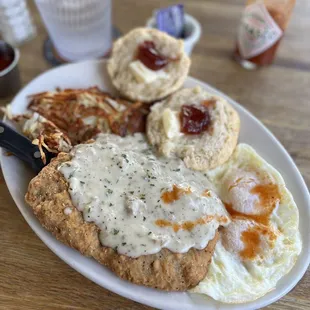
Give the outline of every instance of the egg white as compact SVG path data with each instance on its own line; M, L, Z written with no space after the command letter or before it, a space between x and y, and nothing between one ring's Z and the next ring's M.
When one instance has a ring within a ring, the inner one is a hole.
M292 269L302 248L300 235L298 230L299 216L297 207L291 194L286 187L282 176L270 165L255 152L253 148L245 144L239 144L232 156L224 165L209 172L208 176L214 185L220 198L226 202L235 202L234 207L241 212L254 214L259 211L253 209L256 198L250 194L250 190L253 186L252 182L259 182L277 184L280 196L280 201L274 209L269 218L268 230L272 232L277 237L273 242L269 242L268 236L260 236L260 252L258 256L252 259L247 259L240 255L240 248L244 246L240 238L243 227L262 226L251 219L234 218L227 228L220 231L221 237L216 247L206 278L190 292L206 294L219 301L227 303L242 303L255 300L275 288L278 281ZM228 186L241 175L247 182L238 184L239 188L231 190Z

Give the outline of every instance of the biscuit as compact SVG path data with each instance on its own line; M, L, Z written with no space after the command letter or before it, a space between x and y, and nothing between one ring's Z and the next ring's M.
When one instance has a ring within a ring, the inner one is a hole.
M138 28L131 31L126 35L115 42L113 48L111 57L108 62L107 69L113 84L122 95L134 101L152 102L163 98L178 90L182 85L188 73L190 65L190 60L184 51L184 44L183 40L178 40L170 36L165 33L155 29L143 28ZM160 70L151 70L139 62L152 78L147 81L137 77L137 75L132 68L132 64L137 61L137 55L139 46L145 42L153 42L156 50L160 55L169 59L168 63Z
M189 89L183 89L177 92L169 98L153 106L147 120L147 134L149 142L157 148L159 153L167 157L171 157L175 156L183 159L187 167L190 168L203 171L212 169L224 163L232 154L236 146L239 134L240 124L240 120L237 113L225 99L210 94L199 87ZM208 112L210 120L209 129L198 134L188 134L181 132L181 123L180 114L183 105L191 105L205 108L205 103L209 103Z

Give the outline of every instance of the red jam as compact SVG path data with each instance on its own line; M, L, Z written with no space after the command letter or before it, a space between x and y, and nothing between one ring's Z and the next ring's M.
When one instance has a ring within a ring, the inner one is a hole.
M207 107L200 105L202 106L192 105L183 105L182 108L180 116L181 122L181 131L186 134L199 134L209 129L211 121L209 111Z
M4 70L5 69L13 62L14 58L14 51L13 49L9 49L4 43L0 43L0 71Z
M167 65L170 59L160 54L156 49L154 42L150 41L144 41L143 43L139 45L138 50L137 59L141 61L145 66L154 71L157 71L161 69Z

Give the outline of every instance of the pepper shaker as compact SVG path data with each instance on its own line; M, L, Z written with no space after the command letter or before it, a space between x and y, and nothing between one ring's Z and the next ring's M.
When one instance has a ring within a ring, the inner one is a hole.
M36 29L33 23L25 0L0 0L0 32L4 41L14 46L18 46L34 37L36 34Z

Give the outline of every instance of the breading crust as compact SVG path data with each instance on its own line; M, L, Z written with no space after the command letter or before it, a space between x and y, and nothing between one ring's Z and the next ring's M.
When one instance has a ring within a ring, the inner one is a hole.
M30 182L28 191L25 197L26 201L31 207L42 225L58 239L67 245L81 252L82 254L93 258L110 269L123 279L130 281L134 283L168 291L184 291L197 285L201 280L205 278L211 258L213 254L215 245L218 239L218 232L213 240L211 240L206 248L202 250L190 249L187 253L181 254L177 254L165 249L156 254L141 256L137 258L133 258L119 254L111 248L103 246L100 243L98 234L99 230L95 224L84 221L82 213L73 206L68 190L68 184L60 172L58 172L57 167L60 163L70 160L70 155L61 152L56 159L55 159L47 166Z

